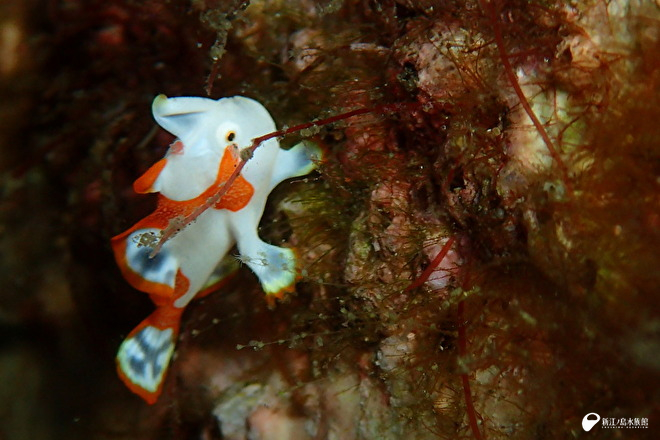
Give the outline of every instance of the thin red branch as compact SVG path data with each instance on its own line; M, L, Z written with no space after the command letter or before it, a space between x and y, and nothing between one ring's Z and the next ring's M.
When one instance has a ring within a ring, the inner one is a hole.
M497 0L484 0L492 25L496 44L506 75L516 94L522 106L543 140L551 156L559 168L566 186L567 192L572 194L572 188L567 169L547 132L534 112L529 103L522 89L510 62L510 57L507 53L504 40L500 21L498 17L498 9L496 5Z
M467 373L461 373L461 378L469 423L469 425L475 439L480 440L483 438L478 426L477 415L472 398L469 377ZM457 319L458 323L458 353L460 357L464 357L467 353L467 345L466 326L464 320L464 314L465 305L463 300L458 303Z
M214 62L212 66L211 71L208 76L206 85L205 90L207 96L211 96L213 85L218 76L219 65L220 63L220 59L219 59Z
M387 104L370 108L363 108L354 110L319 120L309 122L293 126L286 129L276 131L253 139L251 146L244 150L241 154L243 158L236 167L233 172L227 180L214 195L208 198L205 203L196 208L188 215L182 218L177 218L173 219L163 233L150 254L151 259L156 256L166 242L189 224L197 219L201 214L221 200L231 187L240 174L248 160L253 156L256 149L264 142L271 139L283 136L313 127L319 127L364 114L380 112L381 113L388 113L398 111L405 109L413 109L422 107L420 103L414 102L412 103L403 103Z
M414 289L420 286L425 283L433 272L439 265L444 259L451 248L455 240L455 237L451 236L443 246L441 250L428 266L417 279L406 288L405 291L409 291Z

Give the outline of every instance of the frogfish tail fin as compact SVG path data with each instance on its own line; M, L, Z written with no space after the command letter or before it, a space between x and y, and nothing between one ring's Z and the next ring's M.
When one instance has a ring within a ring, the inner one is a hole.
M149 404L155 403L162 391L164 381L175 347L180 325L180 320L183 309L179 309L169 305L165 305L157 308L153 313L132 330L120 346L116 358L118 375L129 389L141 397Z

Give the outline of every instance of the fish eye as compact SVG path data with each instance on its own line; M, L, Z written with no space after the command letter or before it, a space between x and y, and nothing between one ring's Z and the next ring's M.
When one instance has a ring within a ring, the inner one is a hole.
M228 131L226 135L226 140L229 142L233 142L236 136L236 135L235 131Z

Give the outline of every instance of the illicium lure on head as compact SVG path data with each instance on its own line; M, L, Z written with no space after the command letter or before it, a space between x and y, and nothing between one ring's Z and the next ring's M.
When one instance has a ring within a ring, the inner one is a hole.
M112 238L111 242L116 260L126 280L134 287L149 294L157 308L129 334L120 347L116 358L119 375L129 388L149 403L154 403L162 391L163 381L174 350L184 308L191 300L212 290L232 270L224 258L235 243L242 259L257 276L267 295L279 297L287 290L292 290L296 279L296 260L292 250L267 244L259 238L257 230L269 192L283 180L310 173L321 158L321 150L312 143L303 142L288 150L281 149L276 138L267 139L259 146L226 192L217 202L162 245L154 255L152 248L171 221L187 216L204 204L220 190L246 154L240 154L252 145L254 139L276 131L275 123L266 109L254 100L238 96L216 100L198 97L169 97L158 95L152 105L153 116L159 125L177 137L165 156L134 182L134 190L138 193L159 193L156 210L124 232Z

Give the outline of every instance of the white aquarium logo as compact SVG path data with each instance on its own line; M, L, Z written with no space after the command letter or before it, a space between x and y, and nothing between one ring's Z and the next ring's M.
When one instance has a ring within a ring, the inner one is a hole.
M602 428L635 428L648 429L648 418L632 418L618 417L614 418L610 417L605 417L601 418L599 414L595 413L587 413L582 420L582 426L585 431L590 431L600 420Z
M601 417L596 413L587 413L582 420L582 426L584 430L588 432L589 431L601 420Z

